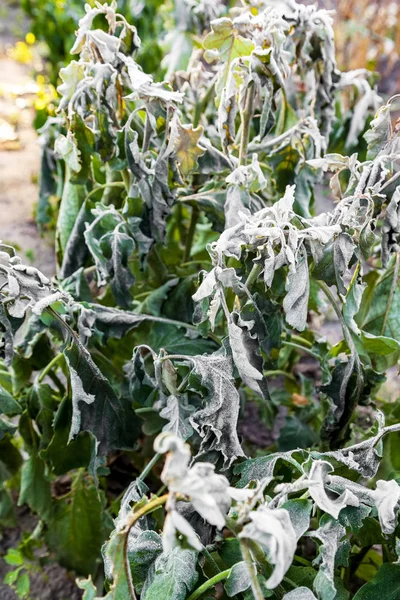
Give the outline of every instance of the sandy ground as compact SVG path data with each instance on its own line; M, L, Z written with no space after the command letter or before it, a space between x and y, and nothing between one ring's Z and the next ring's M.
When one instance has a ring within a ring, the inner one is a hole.
M0 240L15 246L23 260L33 264L47 275L52 275L55 271L54 253L50 236L40 237L34 218L34 209L38 196L38 190L36 182L40 161L40 150L35 132L32 125L34 110L31 106L33 80L29 77L29 68L3 55L0 59L0 118L9 123L15 124L15 131L17 138L14 142L0 142Z

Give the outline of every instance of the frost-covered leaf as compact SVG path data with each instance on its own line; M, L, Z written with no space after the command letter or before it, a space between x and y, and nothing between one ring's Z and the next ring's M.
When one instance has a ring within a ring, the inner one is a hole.
M303 331L306 325L308 307L309 291L310 287L309 280L309 276L307 260L307 256L304 251L300 252L301 257L297 263L295 271L289 273L286 287L287 293L283 301L283 307L285 311L287 322L299 331Z
M192 406L184 404L184 400L173 395L169 395L166 401L166 406L158 414L163 418L169 422L164 426L163 431L165 431L173 433L185 440L189 438L193 433L193 429L189 421L190 416L194 410Z
M200 453L212 450L217 450L223 455L224 461L228 466L237 458L244 455L238 439L236 428L239 410L239 395L235 387L232 372L232 360L227 354L219 352L208 356L195 356L190 359L193 365L190 377L190 384L193 389L199 389L195 383L196 379L202 388L207 389L204 398L204 407L197 411L190 419L192 425L202 438Z
M158 557L155 563L154 579L150 585L144 592L143 600L160 600L160 598L167 600L184 600L193 589L198 579L198 574L196 570L197 557L197 553L191 550L186 550L176 547L173 551L167 554L163 554Z
M64 354L68 364L71 378L73 413L70 435L70 439L74 438L80 431L88 431L93 434L96 439L97 452L102 456L115 449L132 449L139 432L139 424L129 402L122 398L118 397L109 382L104 376L93 361L88 351L82 346L75 343L65 349Z
M318 572L314 582L314 589L317 594L317 597L323 600L332 600L336 597L335 566L335 562L337 554L341 546L341 542L346 533L345 528L330 517L326 515L321 519L319 528L317 530L309 533L313 538L321 542L319 553L315 562L318 566Z
M392 133L391 116L390 111L391 107L390 104L386 104L379 109L375 117L371 122L369 130L364 135L364 137L367 142L367 159L372 160L377 156L387 143Z
M254 322L242 320L238 313L234 312L230 315L232 320L228 323L229 341L232 352L233 360L241 378L244 383L267 400L269 400L269 396L267 384L262 372L263 368L263 360L259 353L258 341L255 334L252 335L251 331L254 325Z
M308 478L312 485L309 488L309 492L314 501L320 509L337 519L341 510L347 506L359 506L359 499L349 490L347 490L341 495L335 498L325 489L325 484L328 474L333 471L333 467L327 461L314 461L313 460Z
M162 481L167 484L170 492L184 494L189 497L194 509L209 523L221 529L225 523L225 516L231 504L231 497L227 478L214 472L215 467L209 463L197 462L189 469L190 451L188 445L175 435L168 433L162 433L155 440L155 450L162 453L169 451L161 477ZM177 521L178 517L182 520L182 516L178 515L170 519L176 528L180 529L173 520Z
M65 295L54 288L48 278L35 268L23 265L21 259L15 255L14 249L8 246L0 245L0 287L6 299L7 312L11 317L22 318L28 309L32 309L34 313L39 315L49 306L59 300L66 299ZM8 349L10 343L8 335L9 328L7 316L3 311L0 313L1 323L5 330L5 338ZM2 307L6 306L2 302Z
M383 533L388 534L394 533L397 521L397 515L400 503L400 486L396 481L392 480L388 481L380 480L376 482L376 489L373 494L376 506L378 510L378 515Z
M95 219L86 229L85 234L86 243L95 261L100 285L109 282L113 294L118 305L129 309L131 305L130 290L134 283L135 279L129 267L128 262L135 249L135 242L126 223L119 213L112 207L102 209L102 207L94 209Z
M249 516L251 521L243 529L239 535L240 538L248 538L261 544L266 551L270 562L275 566L274 571L266 583L268 588L272 589L279 585L288 569L292 563L297 544L297 537L291 521L289 512L283 508L272 510L264 506L260 506L256 511L252 511Z
M317 599L311 590L308 588L302 586L297 588L286 594L283 598L283 600L317 600Z
M77 141L73 133L69 131L67 136L61 135L57 137L54 148L56 153L61 156L70 169L74 172L78 173L82 167L80 159L81 153L78 147Z
M238 594L247 590L251 585L251 580L249 572L247 565L244 561L242 561L233 565L233 566L225 582L224 587L226 593L230 598L234 597ZM254 572L256 572L256 568L254 564L253 566Z

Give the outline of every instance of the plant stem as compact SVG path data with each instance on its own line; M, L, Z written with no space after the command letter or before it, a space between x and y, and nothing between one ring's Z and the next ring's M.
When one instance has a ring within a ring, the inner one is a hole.
M214 575L218 575L221 571L216 562L205 546L202 551L206 559L213 571Z
M254 263L252 268L247 278L245 283L245 287L249 289L254 285L258 278L262 270L262 265L258 263Z
M130 186L131 186L130 175L128 171L126 170L121 170L121 174L126 192L129 196Z
M132 599L137 600L136 594L134 588L128 556L128 542L130 531L137 521L143 516L152 512L167 502L169 494L166 494L162 496L154 499L136 511L133 508L133 513L128 524L125 532L124 549L123 548L125 572L129 591Z
M53 368L56 364L57 365L60 360L64 358L64 357L63 353L59 353L46 365L39 375L37 379L38 383L41 383L43 380Z
M314 357L318 362L320 361L320 357L306 346L302 346L302 345L291 342L284 340L283 339L282 343L283 345L295 348L303 351Z
M214 82L209 88L206 93L200 101L196 103L195 112L193 122L193 128L197 128L199 124L201 116L214 92L215 84Z
M297 383L296 379L292 374L288 373L283 370L278 369L276 370L270 370L264 371L264 376L266 377L283 376L292 381L295 383Z
M227 578L231 571L231 567L219 573L204 583L196 590L189 596L188 600L196 600L202 596L206 591L215 585L219 582Z
M138 480L144 481L147 476L158 461L160 459L161 455L160 453L156 453L143 470L141 474L139 475Z
M110 182L103 184L99 185L89 192L88 193L85 198L85 202L87 200L97 192L97 191L107 189L105 188L115 187L124 188L126 184L122 181L117 181L115 182Z
M191 249L195 232L196 226L200 213L200 212L197 206L193 206L191 216L189 228L187 236L184 254L184 262L189 262Z
M247 90L246 95L245 106L243 111L241 111L241 122L242 126L241 139L239 151L239 159L240 165L245 165L247 157L247 149L249 141L250 129L252 119L253 115L253 107L255 91L254 85L251 83Z
M239 542L242 555L243 559L246 564L251 581L251 586L253 595L255 600L264 600L264 595L261 589L259 581L258 581L256 568L253 562L250 551L248 547L245 539L240 539Z

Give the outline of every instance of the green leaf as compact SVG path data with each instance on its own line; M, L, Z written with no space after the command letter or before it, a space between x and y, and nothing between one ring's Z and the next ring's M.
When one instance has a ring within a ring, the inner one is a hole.
M66 473L70 470L88 466L91 459L93 441L89 433L84 432L77 435L73 440L69 441L69 436L71 427L72 413L72 403L69 397L65 397L62 401L54 418L54 432L49 444L45 449L40 452L40 457L51 465L52 470L55 475L61 475Z
M250 55L255 46L250 39L247 39L238 34L232 21L228 18L221 18L212 21L212 31L207 35L203 41L203 46L206 50L205 54L205 58L209 63L217 59L224 63L223 67L216 86L218 97L220 97L222 90L226 83L229 71L230 65L235 58Z
M170 553L160 555L155 562L155 571L154 578L150 586L146 590L144 594L143 600L170 600L185 600L194 587L198 578L198 574L196 570L197 554L195 551L182 549L176 546Z
M376 600L380 598L387 600L397 600L400 596L400 566L396 564L384 563L380 568L373 580L362 586L354 596L354 600Z
M280 451L284 451L293 450L297 448L308 448L314 445L317 441L317 437L315 433L307 424L303 422L295 415L286 417L284 425L280 431L278 442L278 447Z
M41 458L36 454L32 454L22 467L21 472L21 479L20 492L18 502L19 507L25 503L45 521L50 517L51 509L51 485L45 471L45 464Z
M382 336L399 341L400 321L400 278L395 278L396 273L395 268L396 257L394 256L387 270L381 276L372 290L367 288L362 301L367 303L368 311L365 315L362 322L361 327L365 332L378 336Z
M7 527L15 527L17 523L13 499L11 495L7 489L0 487L0 525Z
M22 456L17 448L13 444L8 434L0 441L0 483L10 478L18 472L23 462Z
M94 259L98 275L98 284L102 286L109 282L115 300L119 306L128 309L132 306L132 300L130 290L136 281L129 267L128 261L135 251L135 241L131 235L127 224L121 215L115 210L113 206L109 207L98 206L94 211L96 218L86 229L84 233L86 243Z
M100 456L116 449L132 449L139 433L139 423L130 403L126 400L117 396L109 382L102 374L93 361L88 351L80 344L75 343L65 349L64 353L70 370L72 392L73 412L70 439L82 431L88 431L94 435L98 443L97 451Z
M28 573L24 572L20 574L17 580L15 587L16 594L17 594L19 598L24 599L22 598L27 598L29 596L30 588L30 579Z
M178 116L176 115L171 125L171 130L169 144L166 152L173 152L180 170L184 177L186 177L197 168L197 159L205 153L205 149L198 143L203 133L203 127L199 125L196 129L190 124L183 125L180 121Z
M86 191L85 187L79 184L75 184L71 183L71 176L69 167L66 167L65 182L59 212L57 224L57 230L56 234L60 250L62 256L66 248L68 240L70 236L77 218L78 214L86 195Z
M79 574L94 574L101 559L100 551L109 531L108 524L103 518L103 513L105 509L105 500L104 493L98 489L93 483L86 481L82 472L73 483L71 491L65 496L54 501L54 508L50 519L47 524L46 542L51 550L55 552L60 563L67 568L74 570Z
M0 414L2 413L9 416L20 414L22 411L20 404L16 401L10 393L0 385Z
M5 562L9 565L14 566L19 566L23 565L24 562L24 558L22 554L18 549L14 548L10 548L4 558Z

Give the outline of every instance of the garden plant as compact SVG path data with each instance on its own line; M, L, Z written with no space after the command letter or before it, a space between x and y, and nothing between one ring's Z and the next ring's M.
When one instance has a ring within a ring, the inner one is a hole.
M27 504L39 521L5 557L13 567L6 579L21 598L29 598L29 575L53 559L75 572L85 600L194 600L198 599L393 600L400 599L400 531L397 520L400 497L400 411L386 394L385 379L396 370L400 355L400 135L393 113L397 97L384 102L375 91L376 77L364 69L341 73L336 66L331 13L290 0L246 0L234 6L211 0L179 0L164 7L164 59L148 74L133 10L130 23L114 3L89 5L77 28L70 64L60 69L59 108L41 130L42 160L37 218L41 228L54 225L58 275L51 281L32 266L25 265L10 245L0 245L0 523L15 524L15 505ZM324 323L327 317L340 323L340 340L332 339Z

